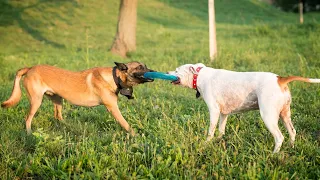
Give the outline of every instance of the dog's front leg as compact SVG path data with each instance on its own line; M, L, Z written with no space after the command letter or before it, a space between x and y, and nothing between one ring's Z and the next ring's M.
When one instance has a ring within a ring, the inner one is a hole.
M133 136L135 136L135 134L133 130L127 122L123 117L118 107L117 103L110 105L105 104L105 106L108 110L114 117L121 126L122 127Z
M228 115L224 114L220 114L219 130L219 134L218 139L221 139L222 137L225 133L225 126L226 128L227 119Z
M210 116L210 125L208 130L208 134L207 141L210 141L214 136L214 134L216 127L219 117L220 113L219 109L213 106L208 105Z
M133 131L128 123L123 117L119 109L117 101L118 101L118 96L114 94L110 93L109 94L104 92L100 92L101 96L100 97L102 102L101 102L113 116L121 126L123 128L133 136L135 135L134 131Z

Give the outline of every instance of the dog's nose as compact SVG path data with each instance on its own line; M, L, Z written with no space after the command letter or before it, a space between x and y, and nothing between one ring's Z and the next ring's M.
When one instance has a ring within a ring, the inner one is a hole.
M157 71L150 69L149 68L149 72L157 72Z

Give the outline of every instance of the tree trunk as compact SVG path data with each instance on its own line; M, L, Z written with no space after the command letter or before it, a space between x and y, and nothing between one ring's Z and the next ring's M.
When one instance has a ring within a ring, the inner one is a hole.
M209 45L210 55L210 59L212 62L217 55L217 51L216 34L215 16L214 0L208 0L208 4L209 18Z
M111 50L112 53L117 54L123 57L126 57L127 52L133 51L136 50L136 33L137 11L137 0L121 0L119 16L118 20L117 31Z

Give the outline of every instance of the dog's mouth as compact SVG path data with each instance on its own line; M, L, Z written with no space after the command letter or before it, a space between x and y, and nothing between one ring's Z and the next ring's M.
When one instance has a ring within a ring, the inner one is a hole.
M154 80L155 79L151 79L142 77L143 81L146 82L153 82Z
M181 84L180 83L180 79L179 76L177 80L170 82L175 85Z
M146 72L137 72L138 73L135 73L133 74L134 78L135 78L143 82L143 83L146 82L153 82L154 80L155 79L145 78L144 75ZM153 70L152 70L148 71L147 72L154 72Z

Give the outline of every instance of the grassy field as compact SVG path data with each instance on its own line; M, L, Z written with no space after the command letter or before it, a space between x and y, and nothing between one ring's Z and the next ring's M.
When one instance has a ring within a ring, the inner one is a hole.
M131 138L102 106L91 108L78 107L65 102L63 111L64 121L60 122L53 118L53 104L46 98L32 122L33 136L26 135L24 118L27 114L29 105L25 93L17 106L9 109L0 109L0 179L174 179L320 179L320 86L297 82L291 84L292 100L292 119L297 132L295 148L291 148L287 132L282 123L278 122L285 139L279 154L272 154L274 140L256 111L230 116L226 129L226 134L222 140L205 143L209 121L209 113L203 100L195 99L195 91L172 85L166 81L158 80L154 82L138 86L134 90L135 100L128 100L121 96L118 102L123 115L138 134L135 138ZM15 72L18 68L40 64L48 64L76 71L97 66L114 66L113 62L142 61L151 68L160 71L169 71L182 64L202 62L208 66L238 71L270 71L283 76L293 75L320 78L320 14L305 14L305 24L299 25L297 14L285 13L257 0L216 0L217 39L219 56L213 63L208 60L208 49L207 0L139 0L138 11L137 42L137 51L130 54L128 59L123 59L108 52L115 34L119 4L119 0L101 1L64 1L37 0L19 1L0 0L0 102L6 100L10 95Z

